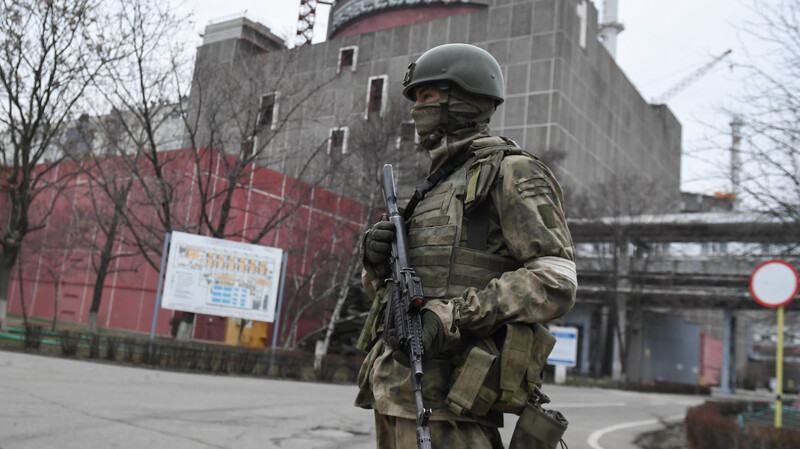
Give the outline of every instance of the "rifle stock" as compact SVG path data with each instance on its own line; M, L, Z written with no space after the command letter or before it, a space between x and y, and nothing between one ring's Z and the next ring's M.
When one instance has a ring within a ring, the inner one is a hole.
M424 298L421 280L409 265L407 251L407 234L403 217L399 214L392 165L386 164L383 168L383 188L389 219L395 226L395 240L392 244L392 255L391 259L392 271L392 292L390 298L391 302L386 309L387 316L386 323L391 326L385 330L395 329L399 346L407 349L410 362L412 389L416 407L417 425L417 443L419 449L432 449L428 424L432 411L424 407L421 387L423 375L422 361L423 351L421 314Z

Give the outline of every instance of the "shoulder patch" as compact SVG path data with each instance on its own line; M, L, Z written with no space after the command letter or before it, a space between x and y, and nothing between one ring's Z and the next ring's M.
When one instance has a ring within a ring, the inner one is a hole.
M551 184L544 176L529 179L525 178L520 178L515 182L518 193L524 198L546 194L553 192Z
M557 228L559 225L555 210L551 204L542 204L537 206L537 209L540 215L545 226L549 229Z
M518 194L525 198L546 194L550 194L554 193L551 174L547 168L540 162L534 158L523 155L517 156L510 156L504 159L501 171L502 176L510 176L514 181L514 186Z

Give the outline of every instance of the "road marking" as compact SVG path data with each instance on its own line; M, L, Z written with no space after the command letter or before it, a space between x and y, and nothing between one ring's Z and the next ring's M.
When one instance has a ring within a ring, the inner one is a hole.
M591 449L606 449L599 444L599 440L606 434L620 430L633 427L658 424L659 423L679 420L684 418L684 414L658 419L653 419L619 424L600 429L592 432L587 440L587 442Z
M560 409L565 408L581 408L604 407L619 407L626 406L629 404L626 402L599 402L595 403L566 403L562 404L562 403L553 404L553 408Z

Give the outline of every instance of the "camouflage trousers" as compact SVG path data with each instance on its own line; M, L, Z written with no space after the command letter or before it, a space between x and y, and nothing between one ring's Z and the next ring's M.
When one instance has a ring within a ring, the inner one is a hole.
M429 425L431 436L432 448L482 449L503 449L500 435L497 428L486 426L475 422L459 421L431 421ZM377 445L377 449L413 449L417 448L416 435L416 424L415 420L383 415L375 412Z

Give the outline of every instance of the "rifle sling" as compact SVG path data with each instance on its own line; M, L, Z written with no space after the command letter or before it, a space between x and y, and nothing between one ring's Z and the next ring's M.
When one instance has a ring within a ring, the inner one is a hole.
M451 174L465 163L474 154L470 151L463 151L452 158L447 160L442 166L429 176L426 179L420 187L416 189L413 195L409 201L403 213L404 221L408 221L419 203L440 181ZM467 247L485 252L488 240L488 208L485 201L469 214L467 226Z
M408 222L418 204L424 197L430 191L443 179L451 174L466 162L472 155L472 151L463 151L453 157L447 160L442 166L429 176L425 180L421 186L415 191L408 203L403 213L403 219Z

